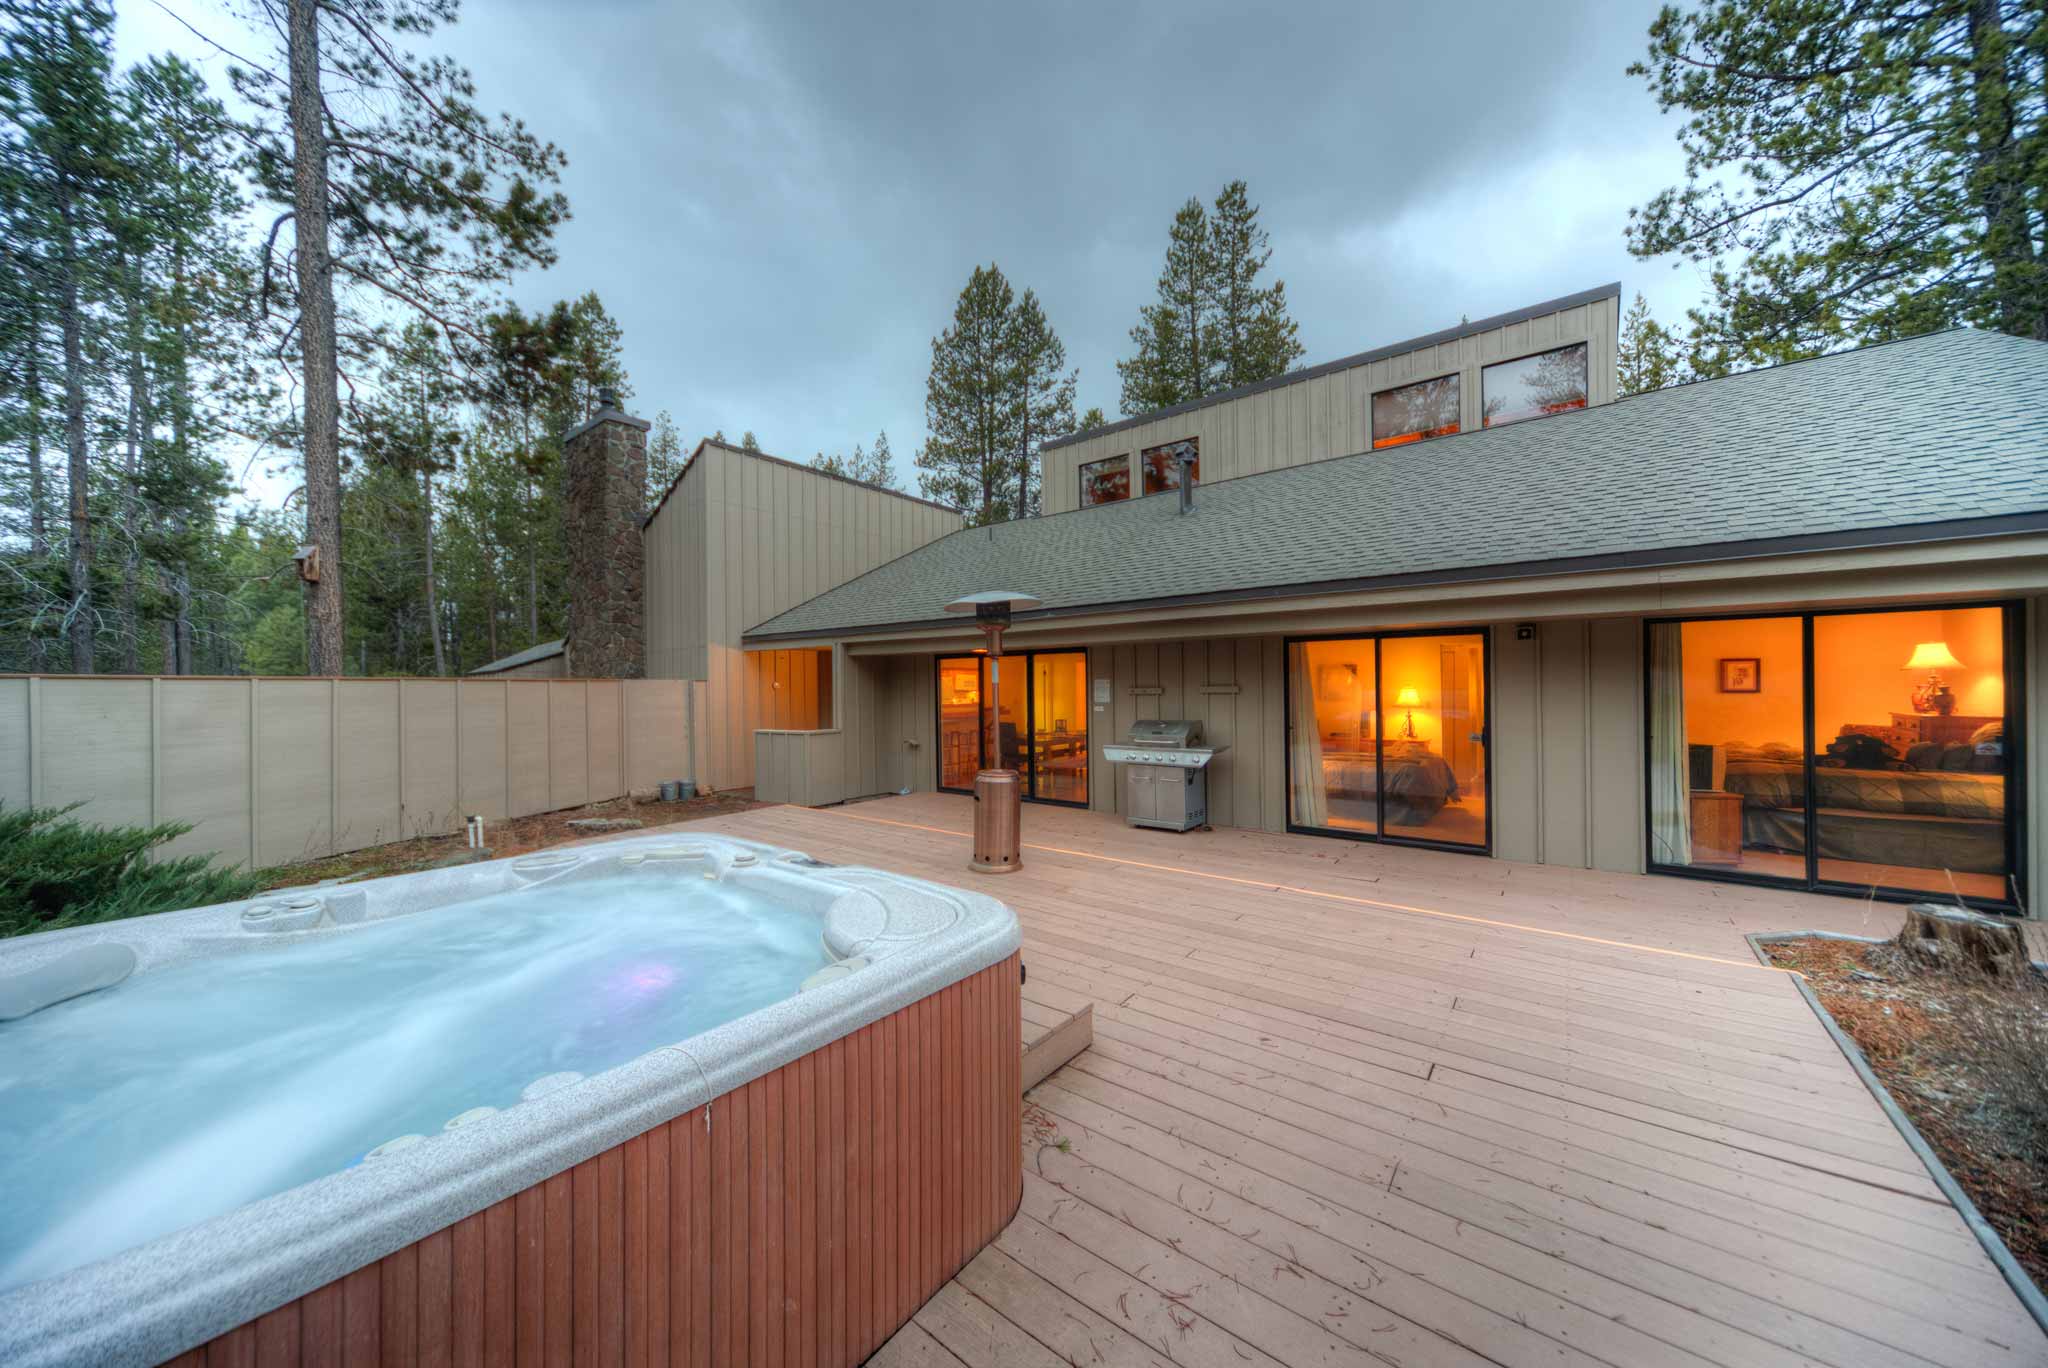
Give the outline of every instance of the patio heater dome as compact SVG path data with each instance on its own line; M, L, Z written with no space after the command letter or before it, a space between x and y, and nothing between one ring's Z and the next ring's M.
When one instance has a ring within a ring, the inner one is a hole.
M972 616L989 640L990 696L985 702L987 725L984 752L991 762L977 773L975 784L974 850L969 869L982 873L1009 873L1021 868L1021 785L1016 771L1003 766L995 703L1001 698L999 684L1002 635L1016 612L1039 607L1040 598L1010 590L989 590L968 594L946 605L946 612Z

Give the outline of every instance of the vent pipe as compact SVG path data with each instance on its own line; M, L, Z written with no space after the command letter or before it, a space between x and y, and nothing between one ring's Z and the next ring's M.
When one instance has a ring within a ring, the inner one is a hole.
M1179 505L1178 512L1184 516L1193 510L1194 465L1197 458L1193 453L1183 448L1175 457L1178 468Z

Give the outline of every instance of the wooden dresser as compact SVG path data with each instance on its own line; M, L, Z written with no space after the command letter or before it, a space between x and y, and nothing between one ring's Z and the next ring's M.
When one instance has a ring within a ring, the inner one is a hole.
M1987 724L2001 721L2001 717L1955 714L1948 715L1893 712L1890 724L1844 724L1841 733L1869 735L1887 742L1902 759L1910 746L1932 741L1947 745L1966 743L1979 728Z

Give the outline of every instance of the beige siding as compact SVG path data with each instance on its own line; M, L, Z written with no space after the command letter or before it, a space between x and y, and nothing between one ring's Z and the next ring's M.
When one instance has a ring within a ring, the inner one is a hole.
M1495 853L1507 859L1627 871L1642 867L1641 619L1613 618L1545 621L1531 641L1516 641L1514 623L1495 624L1491 631L1490 739ZM1225 748L1209 769L1209 804L1213 824L1283 832L1287 818L1285 646L1280 634L1117 643L1088 646L1090 681L1090 806L1101 813L1120 810L1120 773L1101 750L1126 734L1137 719L1198 718L1209 741ZM931 702L933 655L852 658L862 704L843 718L848 756L872 755L872 770L848 772L848 795L935 787L936 745ZM1103 683L1110 697L1099 709L1091 698Z
M664 779L691 778L692 684L678 681L398 680L17 677L0 680L0 804L81 804L80 819L101 825L189 822L194 829L165 848L168 854L211 854L229 863L270 865L358 849L410 836L456 831L471 812L492 820L615 797Z
M699 450L672 495L646 528L648 668L651 677L704 678L706 718L698 781L711 789L745 788L754 783L754 729L791 727L805 718L816 686L815 667L793 658L801 653L769 652L764 663L750 660L739 644L743 633L768 618L961 527L959 515L919 501L827 476L777 460L707 444Z
M1142 489L1135 459L1144 448L1192 437L1199 440L1201 479L1212 482L1369 450L1369 405L1371 394L1398 384L1459 372L1462 431L1480 430L1480 369L1486 365L1581 341L1588 343L1589 403L1602 405L1615 399L1618 300L1602 299L1231 400L1047 451L1043 461L1045 513L1058 513L1078 507L1080 465L1127 452L1133 459L1133 496Z
M845 735L840 729L810 730L757 729L753 734L756 754L755 797L761 801L789 803L804 806L822 806L842 802L852 796L847 779Z

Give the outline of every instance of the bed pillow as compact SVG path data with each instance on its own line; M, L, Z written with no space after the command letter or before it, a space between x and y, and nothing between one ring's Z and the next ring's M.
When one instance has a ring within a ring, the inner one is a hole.
M1959 743L1944 747L1940 768L1947 772L1970 772L1975 757L1975 751L1972 745L1965 743Z
M1969 738L1970 744L1977 746L2002 741L2003 724L2000 720L1987 723L1976 729Z
M1914 769L1932 771L1941 769L1944 747L1942 743L1929 741L1916 744L1908 748L1905 761Z

